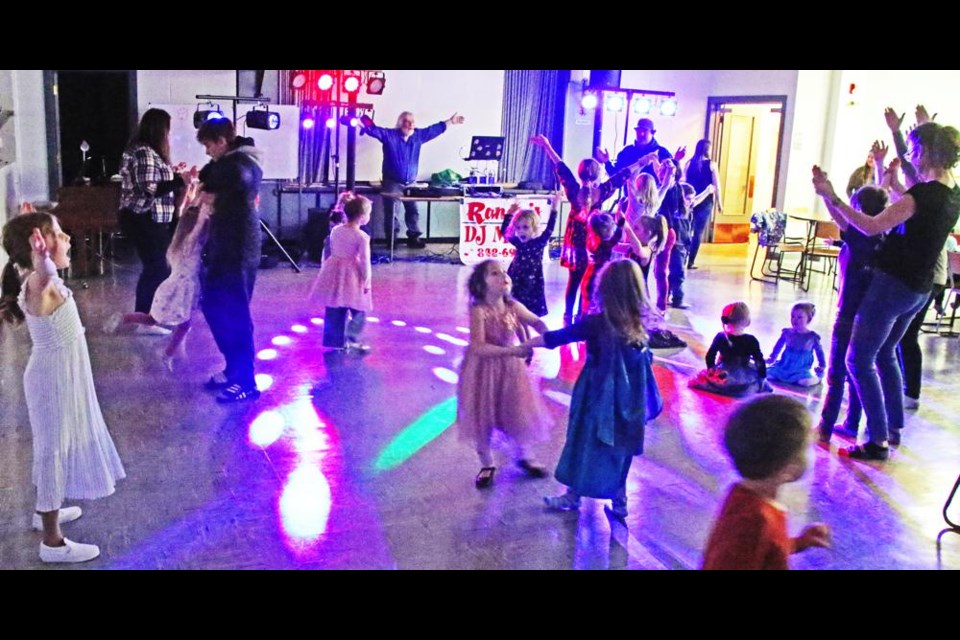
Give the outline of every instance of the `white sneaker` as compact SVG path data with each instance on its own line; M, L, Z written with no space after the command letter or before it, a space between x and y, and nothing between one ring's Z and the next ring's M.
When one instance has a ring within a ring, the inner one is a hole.
M116 332L123 321L123 314L118 312L111 315L103 325L103 332L107 334L112 334Z
M65 538L63 547L50 547L41 543L39 552L40 558L43 562L50 563L79 563L89 561L96 558L101 554L98 546L90 544L77 543Z
M134 332L139 335L160 336L169 336L172 332L171 330L158 325L139 325Z
M918 410L920 405L920 401L916 398L912 398L908 396L904 396L903 405L904 410Z
M59 523L62 524L68 523L76 520L82 516L82 509L78 506L73 506L69 507L64 507L59 510ZM37 531L42 531L43 529L41 516L35 512L32 518L32 528Z

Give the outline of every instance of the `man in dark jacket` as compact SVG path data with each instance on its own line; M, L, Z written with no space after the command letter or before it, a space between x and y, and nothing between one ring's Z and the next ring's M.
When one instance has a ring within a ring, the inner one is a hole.
M615 163L610 161L609 153L605 149L597 148L595 152L595 159L605 166L607 174L611 176L621 169L634 163L642 157L652 152L656 152L660 162L673 157L671 153L657 142L655 135L656 131L653 121L647 118L640 118L635 128L636 139L634 144L626 147L618 154ZM647 165L642 171L658 178L652 165Z
M202 298L201 307L218 347L226 360L226 370L210 378L206 385L209 390L220 390L218 402L234 402L257 399L260 394L254 378L254 360L255 352L250 303L261 253L261 235L256 203L263 175L260 155L251 139L237 136L232 122L228 118L206 121L198 131L197 140L203 144L212 160L199 173L203 192L214 197L209 236L204 253L201 278Z

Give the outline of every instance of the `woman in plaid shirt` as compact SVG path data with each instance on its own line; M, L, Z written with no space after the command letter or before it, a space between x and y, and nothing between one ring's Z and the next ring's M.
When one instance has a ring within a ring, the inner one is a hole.
M120 220L123 231L133 242L144 268L137 283L135 311L149 314L156 288L171 274L166 259L166 252L170 242L177 192L192 178L197 168L192 169L186 180L171 167L169 137L171 115L162 109L149 109L144 113L138 128L122 158L121 165L122 184ZM147 327L147 332L158 332L156 327Z

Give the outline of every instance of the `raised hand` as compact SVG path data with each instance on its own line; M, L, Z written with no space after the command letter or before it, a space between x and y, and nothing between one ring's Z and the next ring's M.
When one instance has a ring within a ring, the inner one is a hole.
M602 164L607 164L610 160L609 152L605 149L598 146L595 151L594 158L597 161Z
M538 134L530 138L530 143L539 146L550 146L549 140L546 136L542 134Z
M895 133L900 130L905 114L897 115L896 111L893 108L887 107L884 112L885 121L890 130Z
M795 541L797 551L801 551L813 547L829 548L831 545L830 529L826 524L818 523L805 527Z
M835 197L835 192L831 183L828 178L827 174L819 166L815 165L812 170L813 178L812 183L817 194L826 197Z
M936 113L932 116L929 115L924 105L917 105L915 112L916 122L917 126L930 122L934 121L937 115Z
M674 160L678 163L682 161L686 156L686 148L687 147L683 146L678 148L674 155Z
M34 254L41 258L45 258L49 257L49 249L46 240L43 236L39 228L34 228L30 237L30 245Z
M465 120L464 116L460 115L456 112L446 121L452 125L458 125L463 124Z
M870 153L871 153L877 166L885 166L885 159L889 149L885 142L877 140L872 144Z
M32 202L25 201L20 204L19 212L20 214L31 213L36 213L36 209Z

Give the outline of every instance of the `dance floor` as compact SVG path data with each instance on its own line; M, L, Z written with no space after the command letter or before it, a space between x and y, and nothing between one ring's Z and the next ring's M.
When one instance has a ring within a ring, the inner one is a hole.
M253 303L262 399L253 403L219 406L201 384L223 363L201 315L187 341L188 359L179 359L171 374L158 358L164 338L103 333L101 325L112 312L131 310L138 266L127 260L103 276L71 281L85 324L101 406L129 475L108 499L82 502L84 517L63 527L70 539L101 545L102 557L73 569L695 569L722 497L736 476L721 445L721 429L734 401L686 388L719 326L720 309L728 302L744 299L753 311L753 332L767 353L789 320L790 306L801 297L814 301L819 309L812 326L828 342L837 295L820 275L807 295L788 282L774 285L749 280L747 245L705 245L699 270L687 273L688 311L669 311L671 328L691 344L687 350L659 351L655 371L666 405L663 414L647 427L646 454L635 459L628 479L629 513L625 525L607 519L601 502L586 499L579 513L547 513L541 497L563 491L555 479L528 479L502 455L493 488L479 492L472 483L479 466L472 446L459 440L454 426L457 371L467 339L466 266L402 261L374 266L374 310L365 337L373 351L365 357L326 351L321 346L322 312L305 301L317 268L297 274L286 266L260 272ZM792 532L815 520L830 524L834 545L792 557L796 569L960 569L960 536L946 535L939 557L935 538L944 525L940 510L960 470L959 339L923 334L924 376L920 410L909 413L902 444L886 463L851 462L836 455L850 440L836 436L830 450L811 443L808 474L782 491ZM35 492L31 482L31 438L22 395L22 371L30 348L26 328L0 331L0 569L49 569L36 556L41 534L29 530ZM539 351L532 365L555 424L551 439L534 450L552 470L563 444L569 395L586 353L573 344L553 352ZM554 261L546 266L549 326L560 327L566 272ZM818 416L824 389L776 388L799 398Z

